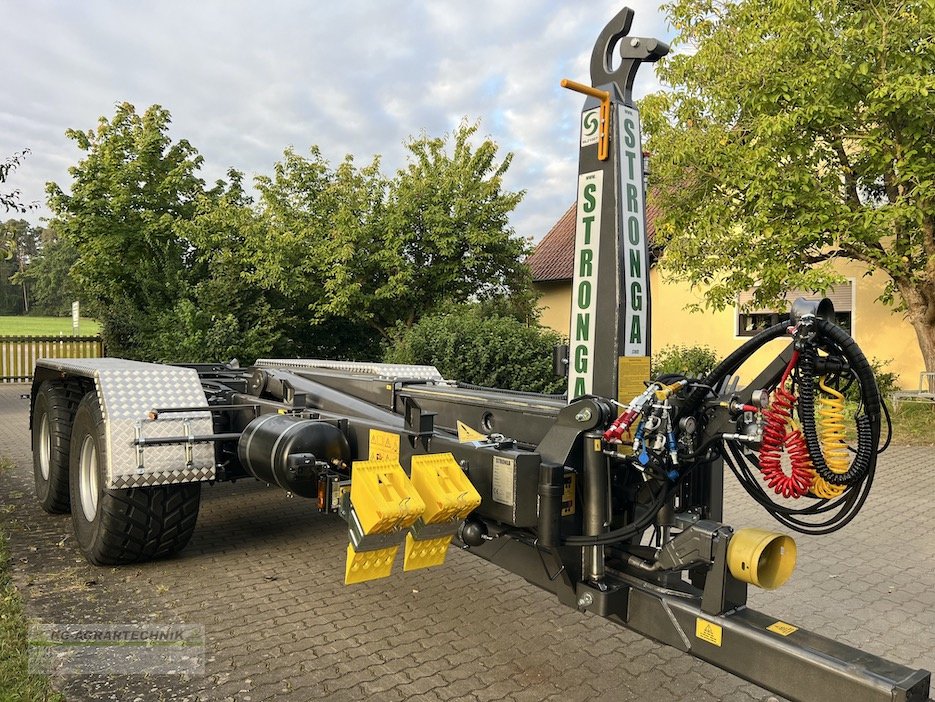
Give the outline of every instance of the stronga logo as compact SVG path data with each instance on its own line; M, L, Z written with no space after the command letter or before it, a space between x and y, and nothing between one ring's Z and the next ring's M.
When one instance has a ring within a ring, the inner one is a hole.
M600 114L600 108L596 108L582 112L581 123L581 147L592 145L597 143L599 139Z

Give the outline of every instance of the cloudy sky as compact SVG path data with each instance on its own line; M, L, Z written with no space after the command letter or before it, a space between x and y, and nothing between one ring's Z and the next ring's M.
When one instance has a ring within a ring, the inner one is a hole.
M28 147L32 152L6 185L21 189L24 201L43 201L46 180L68 186L67 170L82 154L63 134L67 128L91 129L100 116L113 116L115 103L130 101L141 112L156 102L171 111L173 139L187 138L205 158L202 176L210 183L232 166L251 176L270 172L286 146L303 153L314 143L333 164L350 152L362 163L379 153L388 172L403 165L405 138L423 131L436 136L451 130L464 117L481 120L481 132L515 154L507 186L528 191L512 222L518 234L539 240L574 199L577 163L576 128L582 97L558 87L563 77L589 82L588 61L597 34L622 6L621 0L421 0L417 1L333 0L197 0L54 2L50 0L0 0L0 45L5 49L0 93L0 159ZM671 32L656 0L628 0L636 15L631 34L671 40ZM652 71L643 68L635 92L638 97L659 88ZM35 223L49 213L43 206L26 217Z

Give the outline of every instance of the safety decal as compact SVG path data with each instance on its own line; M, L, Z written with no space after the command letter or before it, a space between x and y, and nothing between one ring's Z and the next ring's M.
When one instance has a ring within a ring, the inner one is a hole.
M799 628L781 621L776 621L775 623L767 627L768 630L783 636L787 636L798 630Z
M575 474L571 473L564 476L562 503L562 509L561 513L563 517L573 515L575 512Z
M511 507L515 505L515 460L507 457L495 456L493 460L492 483L492 497L494 501Z
M696 620L696 637L702 640L719 647L722 645L722 627L699 617Z
M580 144L581 148L598 143L600 135L600 107L582 111L581 120L581 135Z
M399 461L400 439L399 435L374 429L370 429L369 436L369 446L368 461Z
M486 435L485 435L459 420L457 422L458 437L460 443L468 443L478 441L486 441L487 439Z

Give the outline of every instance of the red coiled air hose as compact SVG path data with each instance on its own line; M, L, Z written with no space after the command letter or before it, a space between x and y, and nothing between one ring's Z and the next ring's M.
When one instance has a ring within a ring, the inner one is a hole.
M759 466L763 478L776 494L797 499L807 493L812 483L814 474L806 443L799 428L790 428L792 417L792 411L796 398L785 386L789 376L799 357L799 352L795 350L779 384L773 392L773 400L769 408L762 413L766 420L763 431L763 439L759 454ZM792 466L791 475L786 475L782 469L781 458L783 447L788 453Z

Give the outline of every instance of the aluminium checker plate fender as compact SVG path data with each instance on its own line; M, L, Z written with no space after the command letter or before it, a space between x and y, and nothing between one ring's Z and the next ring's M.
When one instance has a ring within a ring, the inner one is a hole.
M215 455L213 445L204 443L144 446L141 451L134 443L137 438L156 438L211 435L213 431L212 419L198 375L195 369L112 358L89 359L41 359L37 361L34 388L44 380L67 376L92 379L103 413L107 445L106 475L108 488L128 488L215 480ZM204 412L171 413L152 421L148 414L155 408L179 408L184 407L206 407Z

